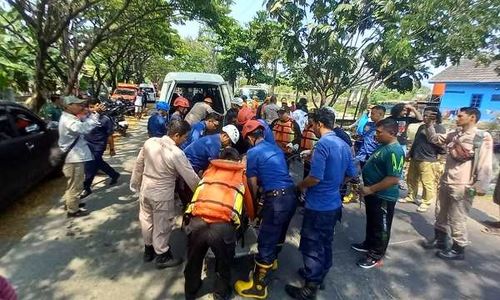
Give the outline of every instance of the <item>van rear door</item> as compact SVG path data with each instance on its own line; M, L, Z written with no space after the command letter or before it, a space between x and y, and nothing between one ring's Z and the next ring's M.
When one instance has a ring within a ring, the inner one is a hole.
M226 83L224 83L220 85L219 88L222 92L222 97L224 108L224 115L231 106L231 101L233 97L233 96L229 88L229 85Z

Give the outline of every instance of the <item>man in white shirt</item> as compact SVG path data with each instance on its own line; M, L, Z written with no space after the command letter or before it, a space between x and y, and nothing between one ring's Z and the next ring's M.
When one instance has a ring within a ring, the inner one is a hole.
M90 114L86 106L86 100L78 98L74 96L65 96L64 101L65 107L59 122L59 139L58 143L61 150L65 152L69 151L63 167L63 172L67 180L67 186L63 198L66 204L68 218L88 215L88 211L83 209L84 203L80 204L80 195L83 189L84 173L84 162L93 160L92 154L83 136L88 133L99 124L99 112L103 110L99 103L95 113Z
M291 114L292 119L296 121L300 128L301 132L303 132L307 124L308 118L307 100L304 98L300 98L299 102L297 103L296 108Z

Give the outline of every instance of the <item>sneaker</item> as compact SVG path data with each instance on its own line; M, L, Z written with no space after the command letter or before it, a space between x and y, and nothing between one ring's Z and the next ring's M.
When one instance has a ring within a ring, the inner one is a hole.
M398 199L398 202L401 203L416 203L413 199L406 197L407 198L402 198Z
M74 218L86 216L90 214L91 213L86 210L81 208L77 211L72 213L71 212L67 212L67 218Z
M174 258L170 250L170 248L168 251L162 254L158 255L157 256L155 262L156 267L159 269L174 267L179 265L184 261L180 258Z
M84 189L82 193L80 195L80 199L83 199L89 196L92 192L90 189Z
M121 175L119 173L118 175L110 179L112 180L110 181L109 185L113 185L117 183L118 180Z
M356 251L365 253L368 252L369 249L363 244L365 243L353 243L355 244L351 244L351 248Z
M417 212L421 212L422 213L427 211L429 207L429 205L424 203L422 203L418 206L417 211Z
M382 260L376 260L369 256L365 256L367 257L360 259L357 263L358 266L365 269L370 269L376 266L382 266Z

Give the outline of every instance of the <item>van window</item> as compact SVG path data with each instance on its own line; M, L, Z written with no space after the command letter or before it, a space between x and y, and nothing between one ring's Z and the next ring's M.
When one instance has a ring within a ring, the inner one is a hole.
M218 85L204 84L182 83L178 83L175 87L174 92L184 97L189 100L191 107L196 103L203 101L205 97L210 96L213 101L213 109L219 113L224 114L225 110L223 90L222 92ZM168 100L171 101L171 99Z
M19 135L23 136L27 135L40 133L43 129L43 125L35 118L31 115L22 110L16 109L12 109L11 114L13 118L15 126L19 134Z
M14 131L9 119L8 116L4 110L0 110L0 142L14 138L16 135L15 131Z

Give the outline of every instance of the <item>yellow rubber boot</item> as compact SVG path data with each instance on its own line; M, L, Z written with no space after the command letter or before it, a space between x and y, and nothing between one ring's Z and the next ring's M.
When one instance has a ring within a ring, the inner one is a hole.
M272 264L266 265L255 262L255 266L254 270L250 272L248 281L239 280L236 282L234 287L237 294L243 297L259 299L266 299L268 295L267 288L266 278L268 273L274 265Z

